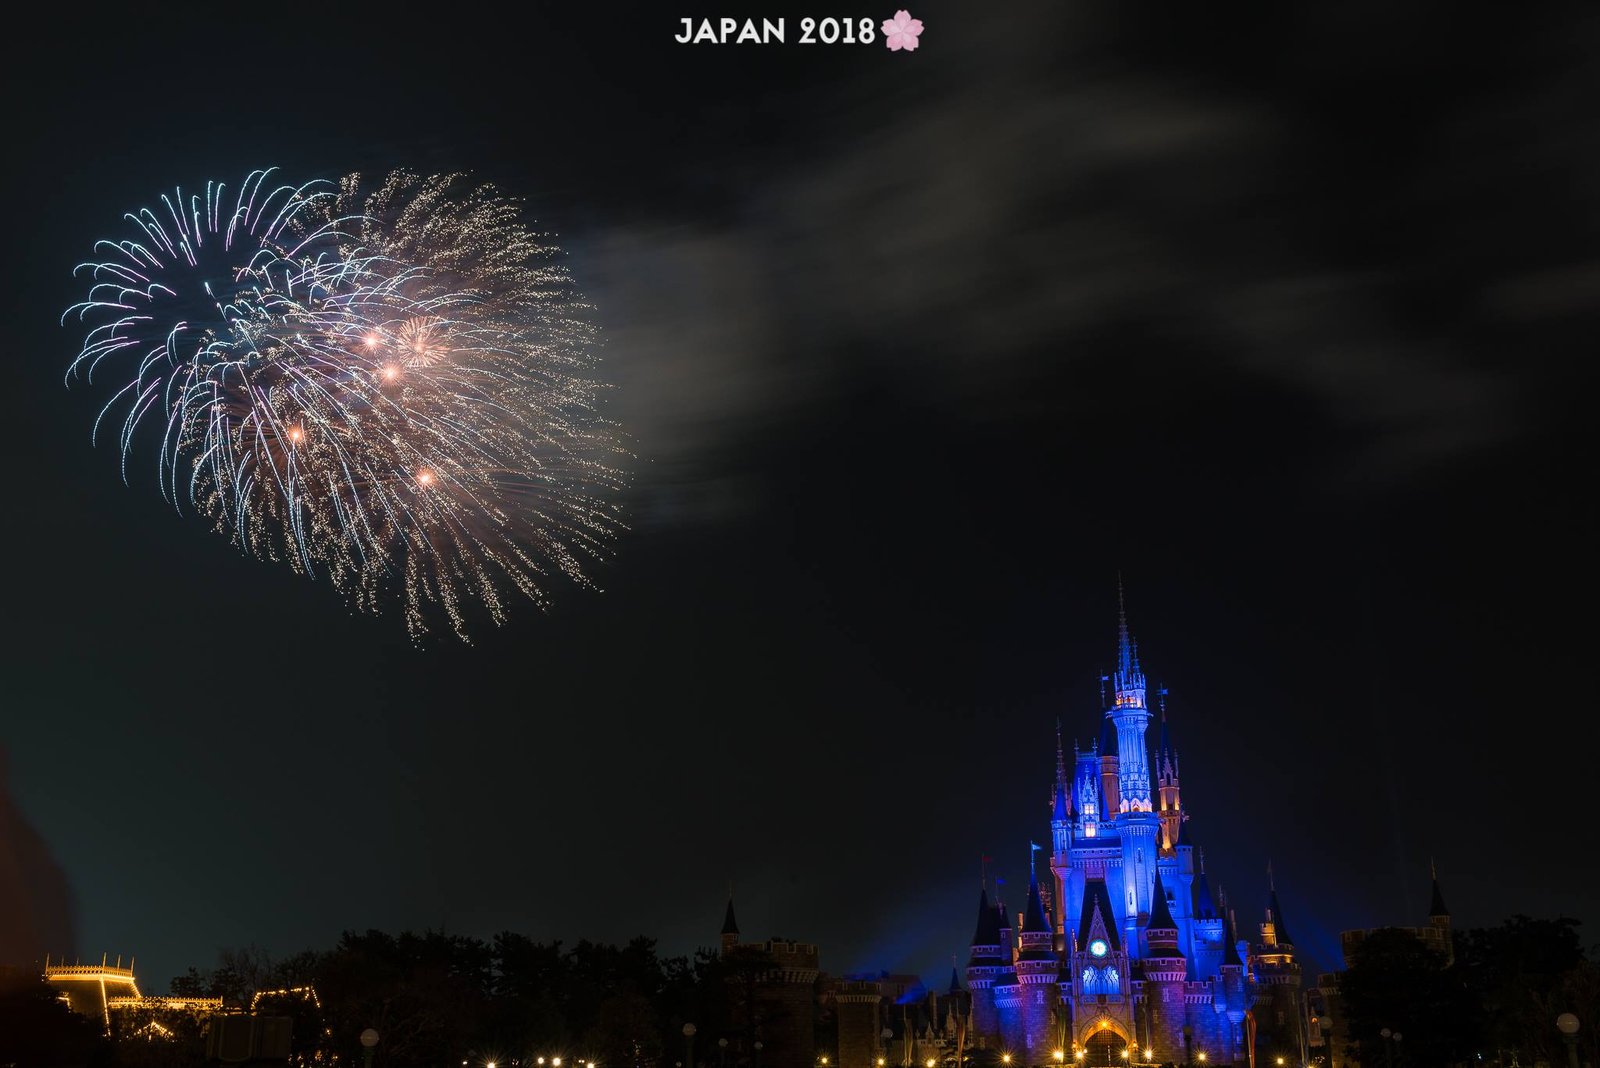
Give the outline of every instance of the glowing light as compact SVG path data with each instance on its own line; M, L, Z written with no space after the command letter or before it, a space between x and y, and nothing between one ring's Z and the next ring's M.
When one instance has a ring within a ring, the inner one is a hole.
M1129 1059L1129 1051L1126 1047L1121 1050L1121 1057L1124 1061Z
M1151 1060L1153 1057L1153 1049L1147 1047L1144 1051L1144 1056L1146 1060Z
M459 177L395 173L368 187L356 179L292 187L256 170L237 189L210 182L202 192L167 194L157 207L128 215L132 234L96 244L98 260L80 266L88 293L67 312L86 332L67 378L95 383L116 376L93 429L117 436L125 478L141 426L160 426L161 444L152 450L163 494L175 506L196 512L243 551L331 581L356 608L373 613L398 604L414 640L433 630L437 611L463 640L475 603L497 624L506 620L508 589L545 606L553 579L588 586L587 563L606 554L618 524L617 432L596 411L594 332L583 300L551 245L520 221L515 205L487 186L467 187ZM413 471L449 472L450 493L415 497ZM406 378L404 403L383 383Z
M1207 1060L1207 1055L1204 1051L1200 1051L1197 1055L1199 1061L1203 1063Z
M417 481L419 485L426 486L431 485L435 479L435 475L431 470L424 468L419 471L417 475Z
M1096 957L1102 957L1108 952L1108 944L1103 939L1093 939L1089 946L1089 950L1092 955Z
M1060 1063L1065 1061L1065 1054L1064 1050L1058 1048L1053 1051L1053 1056L1056 1062Z
M1008 1065L1011 1063L1012 1057L1010 1053L1003 1053L1001 1058L1002 1063ZM881 1057L879 1060L880 1065L884 1063Z

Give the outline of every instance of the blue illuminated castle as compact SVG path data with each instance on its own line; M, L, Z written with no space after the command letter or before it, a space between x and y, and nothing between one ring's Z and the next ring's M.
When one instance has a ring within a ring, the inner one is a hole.
M1010 1053L1017 1065L1064 1063L1082 1068L1152 1063L1208 1065L1244 1063L1252 1036L1261 1055L1301 1063L1300 968L1269 877L1265 915L1254 944L1240 937L1227 902L1208 883L1201 852L1191 843L1180 795L1179 762L1165 715L1164 691L1159 692L1160 724L1152 762L1148 736L1152 715L1146 678L1123 611L1120 615L1117 660L1097 743L1066 760L1058 728L1048 873L1036 865L1025 905L1015 917L983 888L966 976L971 995L969 1045Z

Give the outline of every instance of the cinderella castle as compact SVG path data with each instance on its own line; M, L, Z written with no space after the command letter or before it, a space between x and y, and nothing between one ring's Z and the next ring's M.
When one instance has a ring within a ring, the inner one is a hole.
M1180 794L1179 760L1166 719L1164 691L1156 692L1159 721L1153 761L1150 753L1151 697L1124 611L1120 611L1118 655L1097 743L1066 758L1058 732L1048 871L1036 859L1025 905L1014 914L983 887L966 975L971 1001L968 1046L1004 1052L1004 1062L1031 1065L1058 1063L1084 1068L1138 1064L1303 1064L1300 966L1269 875L1265 910L1253 941L1244 936L1225 897L1208 884L1202 852L1192 843Z

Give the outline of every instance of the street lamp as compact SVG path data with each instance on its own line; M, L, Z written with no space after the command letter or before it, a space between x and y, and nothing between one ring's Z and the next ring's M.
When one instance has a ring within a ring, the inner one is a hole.
M726 1037L720 1037L717 1043L719 1050L719 1068L725 1068L726 1052L729 1042Z
M1184 1024L1181 1031L1185 1047L1185 1062L1186 1066L1192 1063L1193 1058L1192 1047L1192 1041L1194 1030L1191 1024Z
M1065 1059L1065 1054L1063 1050L1058 1048L1053 1051L1053 1057L1057 1064L1063 1063Z
M764 1043L758 1040L753 1043L753 1048L755 1056L755 1068L760 1068L761 1053L764 1047Z
M1008 1052L1002 1054L1001 1059L1002 1064L1009 1066L1012 1061L1012 1055Z
M359 1039L360 1043L363 1048L363 1060L366 1068L370 1068L375 1053L375 1049L380 1039L379 1033L374 1029L369 1027L361 1032Z
M1129 1048L1125 1046L1120 1053L1121 1058L1125 1061L1129 1060L1130 1054Z
M1580 1027L1579 1018L1574 1014L1569 1012L1560 1014L1556 1020L1556 1026L1566 1044L1568 1056L1568 1068L1578 1068L1577 1037Z
M1205 1051L1199 1051L1195 1058L1202 1064L1207 1061L1207 1055Z
M697 1030L696 1026L691 1022L683 1024L682 1031L686 1041L686 1055L685 1062L688 1068L693 1068L694 1064L693 1055L693 1039Z

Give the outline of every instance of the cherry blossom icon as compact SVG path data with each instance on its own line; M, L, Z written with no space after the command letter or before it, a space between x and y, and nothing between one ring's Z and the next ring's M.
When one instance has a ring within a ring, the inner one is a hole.
M896 12L893 18L884 21L882 27L887 47L892 51L915 51L919 44L919 36L923 30L923 23L919 20L911 17L908 10L903 9Z

